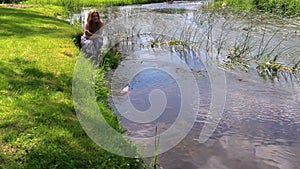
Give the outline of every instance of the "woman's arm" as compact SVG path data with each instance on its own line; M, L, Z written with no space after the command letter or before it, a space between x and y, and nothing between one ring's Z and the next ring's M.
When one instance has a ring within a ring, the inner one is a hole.
M92 34L93 35L89 37L92 39L99 38L103 38L102 34L102 30L104 25L104 23L100 21L101 23L100 22L100 27L96 32Z
M89 29L89 24L86 24L85 27L85 31L84 32L85 34L88 38L92 36L94 34L90 32Z
M91 33L89 30L89 24L86 24L85 29L85 33L88 39L89 38L93 38L91 39L96 38L102 38L102 28L104 25L104 24L101 20L101 22L100 25L101 23L99 30L94 33Z

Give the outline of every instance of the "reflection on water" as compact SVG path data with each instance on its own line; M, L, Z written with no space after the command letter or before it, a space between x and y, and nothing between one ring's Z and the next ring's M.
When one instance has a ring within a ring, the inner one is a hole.
M249 168L269 168L292 169L300 168L300 163L298 159L300 158L300 118L299 109L300 111L299 100L294 99L292 90L264 82L260 79L245 77L238 75L227 74L228 85L228 96L226 102L226 106L225 113L215 132L205 144L200 144L195 140L201 131L204 122L196 123L189 136L174 148L168 152L160 156L159 161L167 168L174 169L185 168L184 164L189 163L194 165L198 168L220 169L226 168L230 169ZM199 111L199 117L205 116L208 106ZM199 77L199 83L207 83L204 79L208 77ZM176 162L168 159L179 158ZM210 98L201 98L204 101Z
M283 81L278 82L265 81L259 77L252 74L241 74L233 72L227 72L226 75L228 88L225 112L221 121L217 129L207 142L203 144L199 144L197 139L207 117L211 96L211 92L209 76L200 60L196 60L190 65L194 66L194 74L197 80L201 97L200 110L194 127L186 138L171 150L159 156L159 162L165 169L191 169L195 168L214 169L266 168L295 169L300 168L300 163L298 160L300 156L300 115L299 84L295 83L286 83ZM153 136L156 126L158 126L161 132L165 131L172 123L177 114L180 97L176 83L172 78L163 72L156 70L152 63L146 61L161 60L177 63L176 59L170 59L175 56L180 58L181 54L176 52L170 55L166 54L171 52L167 50L154 49L155 56L146 48L138 52L138 55L131 54L126 50L127 56L125 61L120 65L129 68L133 65L128 64L128 60L144 59L146 60L140 64L144 67L154 67L151 69L146 69L134 77L129 84L129 93L132 103L137 109L144 110L149 107L148 93L154 89L159 89L167 93L168 99L168 104L162 116L157 120L152 123L142 124L137 124L124 119L121 120L128 130L127 135L146 137ZM181 60L185 63L191 63Z
M227 90L227 98L223 117L216 130L207 142L200 144L197 140L203 126L207 119L211 98L211 86L209 76L203 63L206 56L187 50L175 51L163 46L155 48L149 47L155 39L153 34L162 32L163 28L175 27L179 28L186 18L182 14L161 15L153 21L153 14L148 18L146 13L141 23L134 28L141 31L140 35L121 41L118 46L122 54L126 57L120 65L129 71L136 68L137 75L127 84L125 79L119 79L120 87L116 93L122 90L128 84L130 99L135 108L141 111L147 110L150 105L149 94L154 88L166 92L167 102L166 108L161 116L151 123L138 124L122 118L122 122L128 130L126 134L133 136L149 137L153 135L157 125L162 132L169 128L176 118L180 107L181 97L176 81L167 73L158 70L156 62L169 62L175 64L183 63L189 65L193 72L198 84L200 97L200 107L196 122L187 137L176 146L167 152L159 155L158 162L166 169L254 169L258 168L265 169L295 169L300 168L300 85L296 82L274 81L264 80L254 74L238 73L234 71L226 72ZM105 17L108 21L120 16L128 16L133 13L135 9L148 12L154 9L167 8L177 8L181 7L194 10L195 4L200 5L201 3L178 2L171 5L160 4L137 5L126 7L121 7L112 15ZM286 29L293 28L295 37L284 45L299 45L299 25L296 19L293 25L285 25ZM130 35L130 29L118 22L110 29L117 31L125 27ZM243 29L238 22L231 26L239 31ZM272 22L264 29L272 30L277 25ZM142 26L150 22L158 25L154 28ZM146 33L152 29L158 30L151 35ZM171 34L177 37L176 30L170 29ZM134 68L132 63L140 65ZM191 17L189 11L186 16ZM158 27L159 23L165 26ZM287 55L286 60L291 59Z
M269 169L295 169L300 168L300 122L300 105L299 94L300 88L298 83L272 82L266 81L252 74L242 74L234 72L226 72L227 84L227 97L225 111L222 119L214 133L206 143L200 144L197 140L203 126L206 121L211 99L211 90L209 76L205 69L203 62L206 58L198 53L174 51L171 52L165 47L150 49L151 36L145 35L133 40L134 46L121 45L120 50L124 52L126 59L120 65L130 69L131 66L128 61L143 60L142 67L150 67L154 68L143 71L135 76L130 82L129 94L132 103L137 109L146 110L149 106L148 93L154 89L159 89L167 93L168 101L165 111L159 118L152 123L140 124L131 122L123 118L122 122L128 130L127 134L131 136L137 136L146 137L153 136L156 125L162 132L169 128L172 123L177 116L180 99L180 93L177 93L178 87L174 81L169 76L162 72L156 70L153 61L165 61L173 63L183 62L192 68L197 81L201 98L199 113L196 122L187 137L176 146L167 152L159 155L158 162L166 169L252 169L256 168Z
M181 96L179 88L175 80L168 74L158 69L150 68L144 70L140 72L132 79L130 84L128 84L129 88L129 92L128 94L131 102L134 107L139 111L145 111L151 107L149 100L149 94L154 90L159 90L163 91L166 97L167 102L165 107L161 115L158 119L156 119L150 123L138 124L140 123L133 123L123 117L122 122L127 127L128 131L127 134L131 136L141 136L146 137L154 136L156 125L160 130L161 133L171 125L175 120L180 110ZM136 130L137 127L140 130Z

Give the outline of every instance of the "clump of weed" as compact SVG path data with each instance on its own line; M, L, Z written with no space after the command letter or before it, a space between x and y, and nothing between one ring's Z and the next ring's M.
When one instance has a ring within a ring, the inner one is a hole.
M160 13L173 14L181 14L186 12L186 9L182 8L177 9L169 8L162 8L160 9L153 9L152 11Z
M102 57L103 57L103 63L102 61L101 65L103 68L103 69L107 71L107 70L116 69L119 64L120 61L122 57L121 53L117 51L107 51L106 53L105 51Z

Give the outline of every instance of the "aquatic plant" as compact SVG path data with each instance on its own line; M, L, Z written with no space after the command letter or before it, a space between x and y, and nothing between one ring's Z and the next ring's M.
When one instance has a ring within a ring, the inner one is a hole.
M264 76L263 77L267 76L272 77L277 76L277 74L280 70L282 71L283 66L281 64L277 63L273 60L269 60L271 59L268 57L264 58L266 59L260 60L256 63L258 64L257 69L260 75Z
M175 14L182 14L186 12L187 10L183 8L174 9L172 8L161 8L159 9L153 9L152 11L160 13Z
M163 169L158 162L159 146L159 137L158 128L156 125L155 132L155 138L154 149L153 164L152 163L153 169Z
M173 40L159 39L153 39L155 40L151 41L151 45L150 43L151 48L158 47L162 45L174 46L179 45L185 45L188 43L181 40L171 39Z
M296 49L292 46L287 46L283 44L292 36L292 33L284 32L279 32L280 28L270 31L267 27L268 22L264 19L269 15L247 15L243 11L235 13L229 11L229 13L221 9L211 8L204 7L207 8L197 13L198 16L194 17L197 24L198 23L199 29L208 30L201 32L206 35L199 35L207 38L202 38L202 43L206 43L204 50L208 51L207 48L215 48L216 52L215 59L223 61L220 66L229 69L239 69L247 72L251 69L256 69L260 76L268 75L271 79L275 76L279 76L282 74L276 72L284 72L284 74L296 74L293 68L297 67L299 63L297 59L289 63L281 61L287 56L293 53ZM213 19L203 21L203 18L209 17L216 17L220 19L216 21ZM237 27L233 27L233 25L237 25L236 21L241 23L242 28ZM216 14L207 14L211 12ZM260 25L256 24L260 21ZM204 10L207 13L203 13Z
M299 72L299 68L298 66L300 62L299 60L298 63L297 63L291 66L276 62L276 59L271 59L268 57L264 58L266 59L259 60L255 63L257 63L257 67L256 68L258 72L263 78L267 78L268 77L273 80L274 80L275 76L276 78L280 78L279 75L280 75L286 79L287 81L287 75L291 77L290 78L289 80L298 79L297 75Z

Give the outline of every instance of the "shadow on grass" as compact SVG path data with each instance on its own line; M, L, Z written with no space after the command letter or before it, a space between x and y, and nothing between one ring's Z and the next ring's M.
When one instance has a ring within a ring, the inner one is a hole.
M60 28L61 23L70 24L66 21L63 21L58 19L56 20L52 18L54 17L44 16L37 12L30 11L26 11L22 9L4 8L0 8L0 15L2 18L0 24L0 30L6 30L3 32L0 31L0 36L18 36L21 38L26 38L26 37L38 34L52 34L57 35L57 32L63 31L64 30ZM40 25L36 27L30 25Z
M26 59L27 55L22 58L9 58L8 54L7 56L0 59L0 77L1 81L0 86L0 168L107 168L141 168L141 162L136 162L136 159L130 159L117 156L103 150L97 145L86 135L79 122L75 113L72 97L72 73L54 72L48 71L46 67L41 66L44 60L40 62L30 61ZM10 42L10 36L17 40L30 37L39 38L43 37L65 38L74 34L73 30L66 31L65 27L68 27L68 23L64 21L45 16L35 12L26 11L22 9L18 9L0 8L0 34Z
M0 167L7 168L114 168L117 166L124 166L120 168L140 168L140 165L136 163L135 159L128 159L114 155L103 150L87 137L79 123L73 108L72 97L72 77L63 73L58 75L38 69L36 63L27 61L26 59L17 59L10 60L10 64L0 61L0 76L3 80L1 81L0 88L1 94L0 98L4 112L1 112L4 118L0 120L0 139L1 144L0 155Z
M10 85L12 88L12 90L19 90L24 92L31 91L41 91L45 90L49 93L50 91L53 92L57 91L71 93L72 77L69 76L63 73L58 76L53 74L54 73L47 72L43 72L36 67L34 62L28 61L24 59L17 58L12 60L11 59L11 64L18 65L18 67L21 67L21 72L17 72L13 70L8 71L14 74L13 75L13 76L17 76L17 78L13 78L9 80Z

